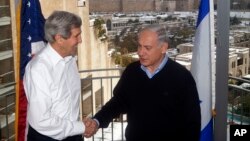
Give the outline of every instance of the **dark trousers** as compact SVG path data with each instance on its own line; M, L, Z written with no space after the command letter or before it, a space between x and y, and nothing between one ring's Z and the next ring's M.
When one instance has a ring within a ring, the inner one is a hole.
M35 130L30 126L29 126L27 138L27 141L59 141L57 140L52 138L41 134ZM84 141L84 139L81 135L75 135L77 136L66 137L68 138L61 140L64 141Z

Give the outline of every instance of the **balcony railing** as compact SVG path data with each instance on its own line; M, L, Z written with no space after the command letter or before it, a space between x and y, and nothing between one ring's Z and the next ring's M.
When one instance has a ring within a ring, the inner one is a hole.
M112 96L112 92L119 79L122 72L123 72L124 68L115 68L113 69L100 69L92 70L80 71L82 84L82 91L81 114L85 117L92 117ZM233 124L242 124L250 125L250 88L242 84L246 83L250 84L250 80L241 79L239 78L229 77L229 81L228 102L228 117L227 121L228 125ZM15 117L15 82L11 83L2 83L0 86L0 128L0 140L9 141L15 140L15 133L14 129ZM93 137L85 140L86 141L94 140L99 141L104 141L125 140L124 136L126 124L126 115L121 115L112 121L109 127L104 129L100 129Z
M14 128L15 118L15 84L13 81L12 83L8 83L0 84L0 128L0 133L1 141L10 140L14 140L15 134Z
M227 114L228 119L228 123L231 124L250 125L250 80L242 79L234 77L229 77L230 82L234 84L229 84L228 99L228 111L227 109L228 116Z
M100 109L112 96L112 91L118 81L123 70L123 68L117 68L115 69L100 69L94 70L80 71L81 74L85 73L85 78L82 79L82 94L84 98L82 103L85 103L82 108L84 115L90 117ZM233 124L243 124L250 125L250 90L236 85L242 83L246 83L250 84L250 81L232 77L228 79L236 84L229 84L228 99L228 117L227 121L228 125ZM113 121L108 128L104 129L100 129L95 136L87 140L109 141L118 140L125 140L124 136L126 124L126 116L123 115L119 118ZM88 93L88 97L90 101L87 103L83 101L87 99L85 94ZM92 104L91 109L85 109L88 104ZM108 74L107 71L112 71Z
M119 79L121 74L124 69L125 68L115 68L111 69L100 69L92 70L80 71L81 75L85 75L83 79L81 79L82 83L82 113L83 117L92 117L94 113L96 113L112 96L112 92ZM126 125L126 116L124 115L120 115L120 116L116 118L110 123L109 127L104 129L100 129L93 137L89 139L85 139L85 140L89 140L108 141L118 140L122 141L125 140L124 133Z

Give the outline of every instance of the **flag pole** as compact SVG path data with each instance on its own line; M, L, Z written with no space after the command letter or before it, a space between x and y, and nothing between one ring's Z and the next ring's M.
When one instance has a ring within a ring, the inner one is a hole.
M19 96L20 88L19 90L20 82L20 35L21 13L21 6L22 0L19 0L18 3L15 1L12 2L15 7L15 10L14 14L16 19L16 31L15 33L16 37L16 41L15 45L16 45L14 49L14 59L15 65L14 63L15 71L15 79L16 83L15 88L16 95L15 102L15 141L18 141L18 127L19 119L18 121L19 113Z
M228 67L229 45L229 21L230 5L230 1L226 1L221 0L217 1L217 27L218 31L217 42L217 46L216 53L217 51L216 68L216 105L215 103L216 113L214 129L214 136L215 141L226 141L227 139L227 119L228 89Z
M212 95L211 93L212 99L212 110L216 109L215 108L215 81L216 83L215 78L215 61L216 63L215 58L216 60L215 53L215 38L214 21L214 4L213 0L209 0L209 3L210 7L209 5L210 11L209 9L210 24L209 29L210 27L210 44L211 48L210 46L211 52L211 72L212 76L211 80L212 84L211 83L212 91Z

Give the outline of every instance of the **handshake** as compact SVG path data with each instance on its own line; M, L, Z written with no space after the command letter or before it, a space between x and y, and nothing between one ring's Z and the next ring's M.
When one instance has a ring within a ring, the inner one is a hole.
M90 118L86 118L82 120L84 121L83 122L85 126L85 132L83 134L84 137L89 138L95 134L98 130L99 126L97 122L97 121L94 120Z

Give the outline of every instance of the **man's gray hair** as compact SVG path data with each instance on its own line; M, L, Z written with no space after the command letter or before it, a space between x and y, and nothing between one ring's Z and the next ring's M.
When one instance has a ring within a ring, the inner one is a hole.
M77 28L81 27L82 23L82 21L80 17L79 16L69 12L63 11L54 11L48 18L45 23L44 29L45 33L45 38L48 42L52 43L55 42L55 36L56 34L60 34L63 38L68 39L71 35L71 29L73 28Z
M169 39L165 28L162 26L158 24L152 24L154 25L150 25L143 28L139 31L138 36L139 37L141 33L142 32L148 30L152 31L153 32L157 33L158 37L158 41L161 43L164 42L169 43Z

